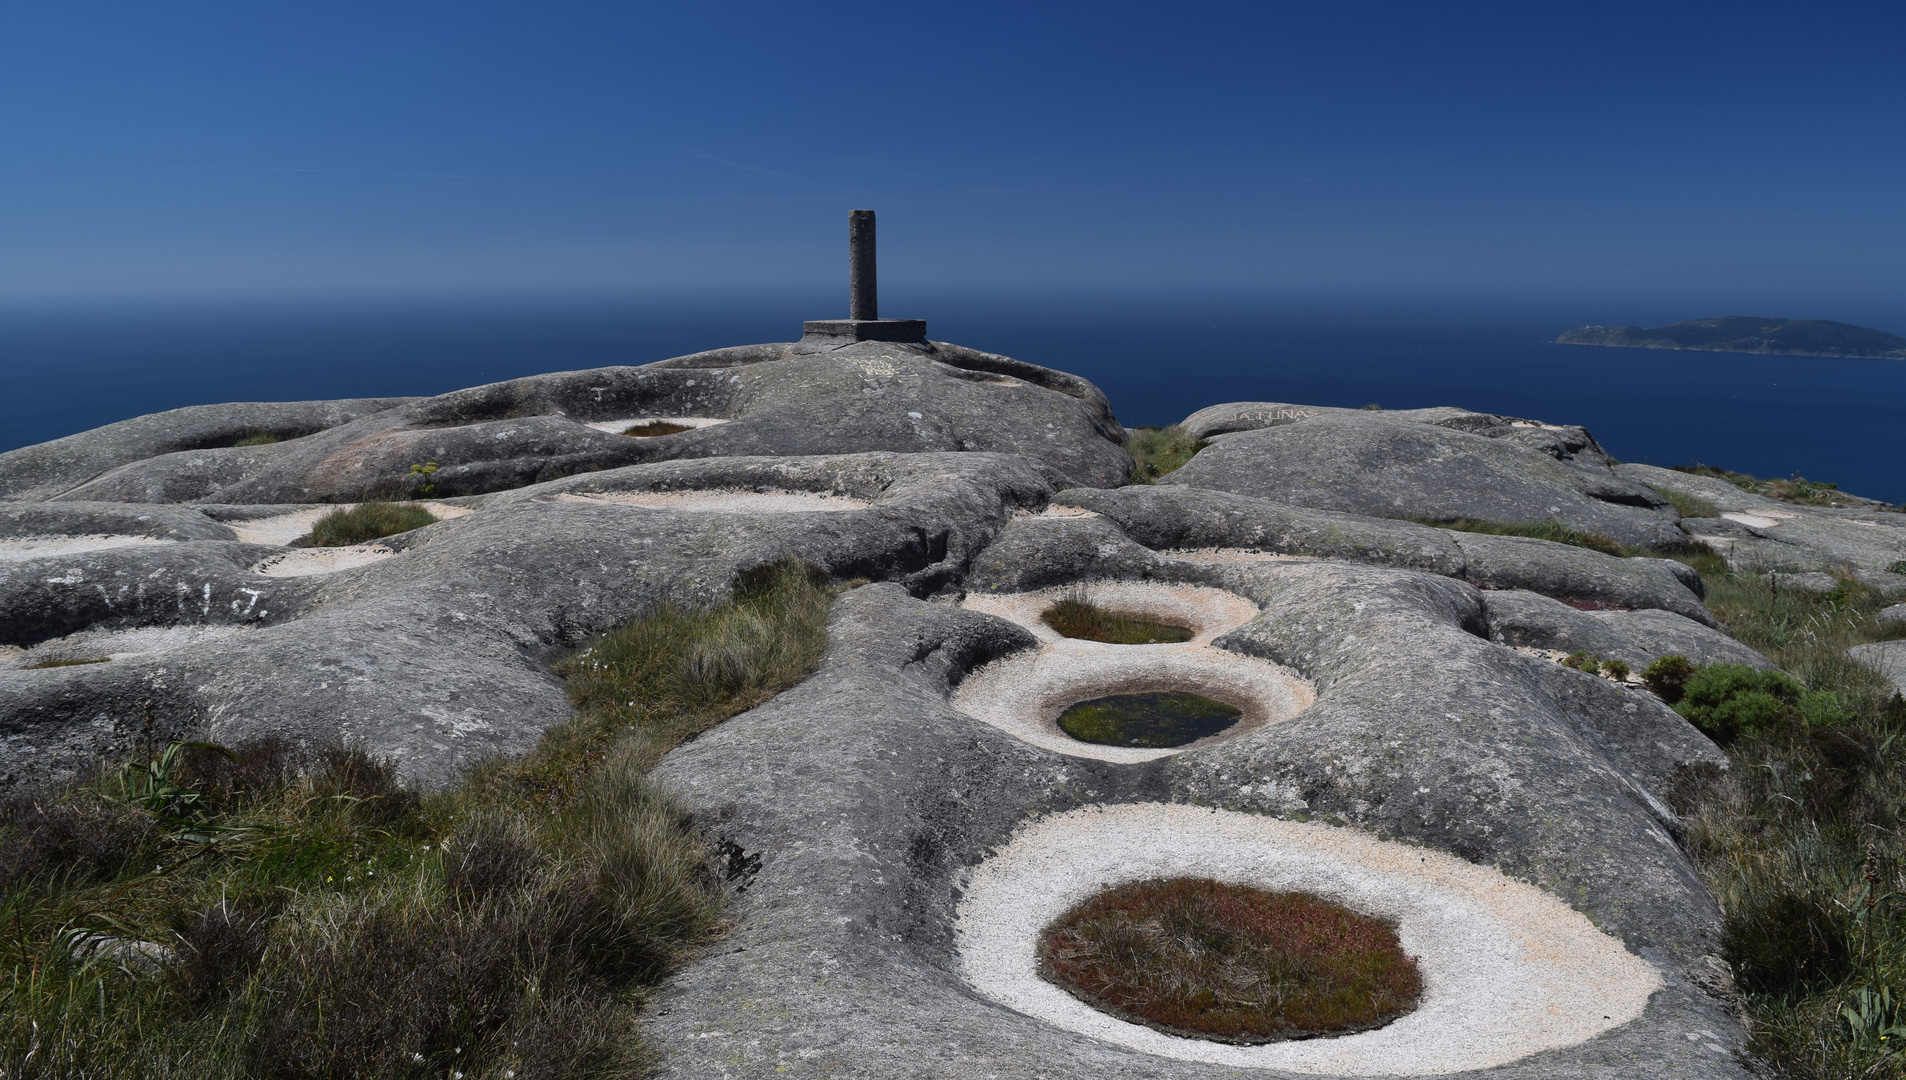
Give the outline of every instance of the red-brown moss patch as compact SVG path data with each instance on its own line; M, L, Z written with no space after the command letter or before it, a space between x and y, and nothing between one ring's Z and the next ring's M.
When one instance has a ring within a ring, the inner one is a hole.
M1390 924L1299 893L1275 893L1203 879L1134 881L1099 894L1072 908L1041 935L1040 975L1100 1011L1174 1035L1243 1044L1350 1033L1382 1026L1414 1008L1422 988L1416 961L1404 953Z

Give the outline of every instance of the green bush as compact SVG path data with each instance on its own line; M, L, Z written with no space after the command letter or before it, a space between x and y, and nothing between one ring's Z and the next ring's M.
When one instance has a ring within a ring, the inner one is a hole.
M310 545L316 547L349 546L423 527L438 521L434 514L419 506L386 502L366 502L349 509L341 509L330 512L316 522L309 536Z
M1598 658L1592 656L1581 650L1577 650L1568 654L1561 662L1565 666L1592 675L1596 674L1602 669L1602 661Z
M1642 679L1645 685L1669 705L1677 704L1682 698L1686 684L1694 673L1694 667L1684 655L1668 654L1657 658L1643 670Z
M1631 669L1627 663L1618 659L1602 660L1600 666L1602 674L1618 682L1623 682L1628 678Z
M1699 667L1685 684L1682 698L1675 706L1677 712L1718 741L1729 741L1741 735L1769 729L1784 718L1796 713L1804 690L1792 678L1778 671L1759 671L1744 665L1721 663Z

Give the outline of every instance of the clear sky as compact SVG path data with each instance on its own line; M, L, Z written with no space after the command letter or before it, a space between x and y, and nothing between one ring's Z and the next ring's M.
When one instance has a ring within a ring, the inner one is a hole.
M809 3L157 2L110 3L9 4L0 15L0 304L173 295L798 289L841 273L845 210L880 211L884 277L938 288L1371 292L1423 296L1700 295L1727 309L1846 317L1864 307L1897 308L1906 262L1906 5L1623 3Z

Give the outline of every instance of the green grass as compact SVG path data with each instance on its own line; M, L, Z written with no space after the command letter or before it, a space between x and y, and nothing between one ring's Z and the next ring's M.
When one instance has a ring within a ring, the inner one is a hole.
M284 440L278 434L267 432L258 432L241 437L232 444L235 447L242 447L274 444Z
M29 670L46 669L85 665L109 662L109 657L97 657L93 658L67 659L48 660L26 665L25 669Z
M1139 427L1128 430L1125 448L1136 462L1128 480L1134 484L1150 484L1181 467L1209 443L1205 440L1194 439L1175 424L1162 428Z
M1885 601L1851 582L1825 595L1771 590L1762 577L1715 574L1707 576L1707 605L1730 634L1768 655L1791 676L1791 688L1776 679L1748 678L1722 664L1691 673L1678 707L1718 723L1734 766L1723 773L1688 779L1674 801L1688 824L1687 847L1726 916L1721 951L1732 967L1750 1017L1752 1048L1780 1075L1798 1080L1902 1075L1901 1034L1882 1039L1886 1027L1906 1019L1893 1005L1906 981L1906 856L1900 831L1906 817L1906 705L1880 676L1847 658L1845 648L1883 636L1874 616Z
M798 565L782 564L751 576L733 601L702 612L668 608L599 640L564 666L579 712L521 762L490 762L447 791L422 795L397 784L391 765L342 748L307 756L273 740L227 750L180 743L55 795L0 804L0 970L0 1076L166 1078L596 1077L641 1075L648 1060L632 1022L659 979L721 931L720 901L706 840L645 775L668 746L805 678L819 658L831 590Z
M1622 544L1608 537L1571 528L1554 519L1538 522L1497 522L1463 518L1450 519L1412 519L1420 523L1450 530L1484 534L1528 537L1581 547L1619 557L1650 554Z
M437 518L425 508L401 503L381 502L366 502L349 509L334 510L320 518L314 525L309 537L311 547L349 546L423 527L436 522Z
M1128 747L1163 748L1181 746L1232 727L1242 714L1241 710L1219 701L1187 692L1156 692L1106 696L1081 702L1068 707L1057 719L1058 726L1071 737L1087 743Z
M1320 1034L1353 1032L1379 1026L1413 1009L1422 987L1415 961L1404 953L1392 926L1301 893L1273 893L1199 878L1131 882L1092 897L1067 912L1041 935L1040 975L1098 1009L1181 1036L1245 1043L1263 1043Z
M1719 518L1720 512L1717 506L1705 499L1664 487L1652 489L1672 504L1683 518Z
M1179 643L1191 640L1194 635L1190 628L1108 611L1091 603L1080 596L1066 596L1042 613L1041 621L1066 637L1115 644L1142 644Z
M1748 492L1800 505L1834 507L1858 505L1838 489L1837 483L1809 481L1797 474L1788 479L1763 479L1746 474L1704 465L1674 466L1675 471L1700 476L1724 480ZM1674 498L1664 491L1664 497Z

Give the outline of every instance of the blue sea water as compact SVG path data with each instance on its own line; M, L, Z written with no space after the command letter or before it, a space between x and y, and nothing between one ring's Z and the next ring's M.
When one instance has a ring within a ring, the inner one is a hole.
M1599 308L1278 301L1075 298L955 296L885 304L887 314L928 317L930 335L1076 373L1101 385L1126 425L1170 423L1207 404L1238 400L1400 408L1445 404L1588 427L1617 458L1663 465L1707 463L1764 476L1802 475L1871 497L1906 503L1906 362L1596 348L1552 345L1554 335L1582 323L1610 321ZM207 402L428 394L540 372L651 361L708 347L794 338L801 318L834 316L831 298L785 297L189 304L0 311L0 451L149 412ZM1633 323L1717 314L1701 310Z

